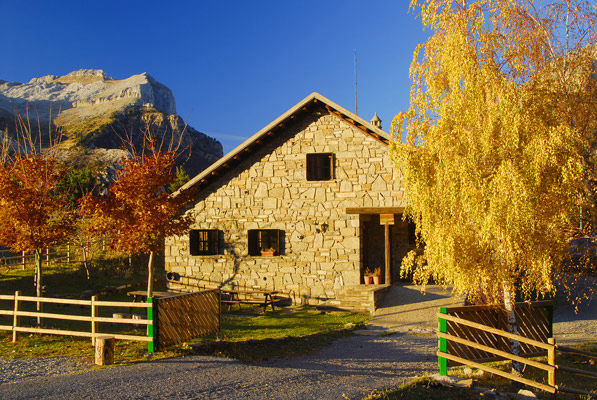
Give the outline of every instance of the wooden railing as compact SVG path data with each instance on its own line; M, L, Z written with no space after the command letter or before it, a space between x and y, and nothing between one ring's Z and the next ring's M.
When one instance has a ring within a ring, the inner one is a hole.
M152 328L153 322L153 304L150 297L148 303L135 302L99 301L95 295L89 300L85 300L24 296L18 291L13 295L0 295L0 301L11 302L13 306L9 309L0 309L0 315L12 317L12 325L0 325L0 330L12 331L12 339L14 343L18 339L18 332L89 337L95 343L95 337L102 335L109 335L117 339L149 342L150 352L153 347L153 329L148 329L149 334L145 336L106 332L99 329L100 323L107 323L129 325L145 325ZM74 321L80 321L88 323L89 329L84 331L78 330L52 329L35 326L25 326L21 323L21 317L33 317L43 319ZM38 304L43 303L67 305L75 305L89 308L89 315L52 313L37 311L23 311L23 304L28 302ZM107 307L116 308L142 309L147 312L147 319L136 319L105 317L100 316L100 310Z
M438 315L439 329L438 335L439 341L439 348L437 352L440 375L447 376L448 368L448 360L469 366L554 394L559 391L592 396L596 394L577 389L556 385L556 371L560 370L590 377L597 378L597 373L556 365L556 351L571 352L591 357L597 358L597 354L562 346L557 346L554 338L548 338L546 343L489 326L465 319L448 315L445 308L441 308ZM547 372L547 384L535 381L453 354L448 351L448 342L455 343L494 355L498 358L519 362ZM547 354L547 363L532 360L491 346L485 345L461 336L457 333L466 332L466 328L471 328L501 337L507 340L511 339L526 345L545 350ZM465 329L454 329L452 334L448 333L448 322Z

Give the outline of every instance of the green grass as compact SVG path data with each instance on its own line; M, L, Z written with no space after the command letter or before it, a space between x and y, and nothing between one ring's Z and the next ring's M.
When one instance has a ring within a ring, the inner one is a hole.
M400 386L396 389L389 390L375 394L366 398L366 400L400 400L404 399L413 400L469 400L483 398L477 393L465 388L445 387L428 377L421 377Z
M346 327L348 323L357 326L361 326L368 321L369 317L364 315L345 312L325 312L317 311L307 308L300 308L289 313L284 310L249 316L241 316L230 314L224 314L222 320L222 329L218 334L194 340L189 343L192 347L194 353L221 356L238 359L245 362L257 362L275 358L289 358L315 352L329 345L335 340L352 334L352 329Z
M118 364L124 364L152 359L185 355L195 353L229 357L248 362L254 362L276 357L287 358L317 351L337 339L351 334L351 330L344 327L349 323L359 326L368 321L368 316L343 312L323 312L305 308L293 310L280 309L263 313L259 307L244 306L241 314L223 313L220 333L166 349L151 356L147 354L146 342L117 341L114 360ZM81 265L69 265L52 266L44 269L44 285L48 293L75 297L83 291L134 282L145 283L145 268L138 268L132 271L112 260L100 260L92 267L92 279L88 282ZM4 357L42 357L65 356L83 357L92 362L94 354L90 339L65 336L20 334L17 343L12 343L10 333L0 331L0 354ZM0 294L13 294L16 289L27 295L34 295L33 270L29 268L23 271L19 266L0 270ZM89 331L89 322L43 319L43 328ZM89 306L44 304L43 312L63 314L89 315ZM105 333L116 332L144 336L145 328L118 328L109 324L99 323L99 332ZM101 296L101 300L132 301L125 293ZM128 309L100 308L100 316L110 316L114 312L128 312ZM34 326L34 318L21 317L21 326ZM34 302L23 302L22 310L34 311ZM11 317L0 315L0 324L12 325ZM12 308L12 301L0 301L0 309ZM158 285L155 290L163 289Z

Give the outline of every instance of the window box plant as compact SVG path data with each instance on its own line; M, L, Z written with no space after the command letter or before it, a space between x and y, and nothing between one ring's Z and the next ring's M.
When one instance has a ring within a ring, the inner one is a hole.
M268 248L264 250L261 250L261 256L272 257L274 256L276 252L275 251L273 248Z

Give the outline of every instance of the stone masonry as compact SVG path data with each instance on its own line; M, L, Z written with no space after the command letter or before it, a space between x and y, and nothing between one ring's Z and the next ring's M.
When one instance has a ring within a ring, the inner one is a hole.
M276 132L275 139L246 156L240 165L222 174L218 180L200 192L190 212L194 213L195 222L192 229L219 229L222 233L220 254L213 256L190 256L189 251L189 236L171 237L165 242L165 265L167 272L180 273L181 281L168 283L171 289L192 290L197 287L237 286L258 289L274 289L290 297L297 303L315 303L335 297L346 287L360 284L363 267L361 246L363 242L361 231L363 227L358 214L346 215L346 207L400 207L405 206L399 173L389 160L388 147L321 107L314 110L299 112L283 132ZM248 255L248 229L279 229L283 231L283 250L281 255L270 257ZM306 153L335 153L334 178L328 181L306 181Z

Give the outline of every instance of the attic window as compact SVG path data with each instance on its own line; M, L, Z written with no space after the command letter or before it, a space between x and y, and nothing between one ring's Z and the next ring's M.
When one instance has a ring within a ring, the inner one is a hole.
M280 239L282 236L281 231L277 229L254 229L248 231L248 245L249 255L254 256L273 256L280 255L282 248Z
M320 181L331 180L333 177L334 155L333 153L311 153L306 155L306 167L307 165L306 173L307 181Z
M191 230L190 233L190 247L189 247L191 255L215 255L219 253L219 230L211 229L203 229L199 230Z

